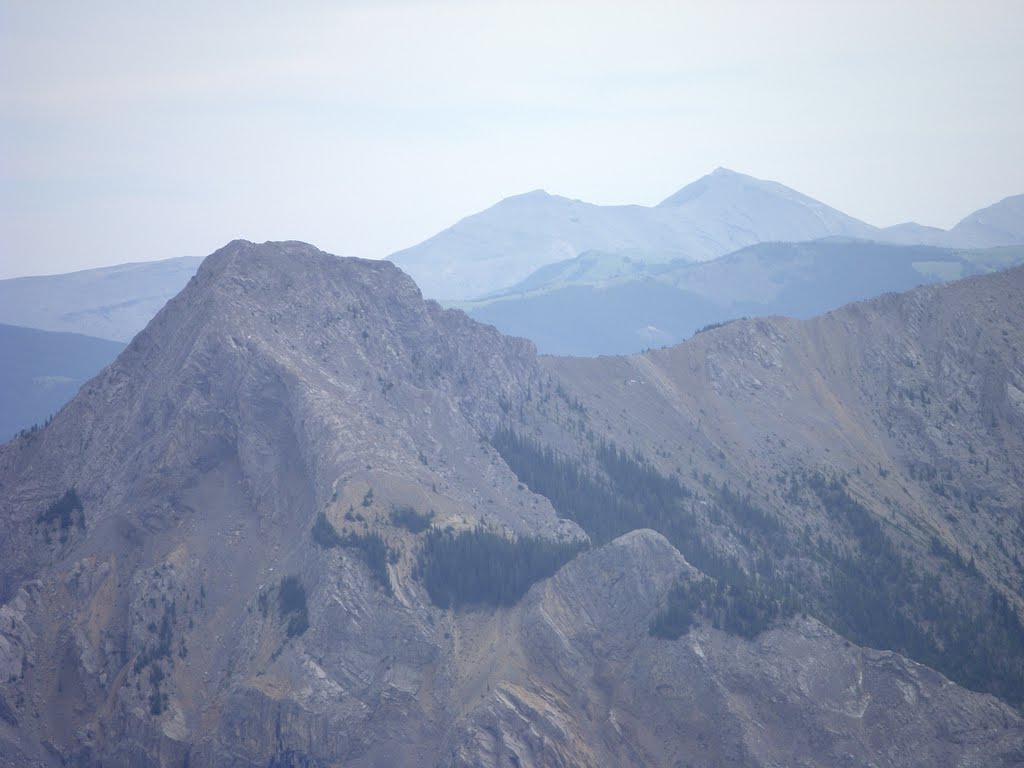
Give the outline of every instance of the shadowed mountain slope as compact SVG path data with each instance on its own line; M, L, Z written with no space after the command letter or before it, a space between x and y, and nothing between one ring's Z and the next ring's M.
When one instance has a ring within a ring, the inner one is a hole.
M9 439L18 431L42 424L68 401L85 381L111 362L125 346L119 343L75 334L55 333L0 324L0 391L4 392L0 405L0 442Z
M927 246L899 246L863 241L824 240L804 243L761 243L706 262L645 265L631 257L618 258L613 254L590 253L545 268L498 297L460 304L471 316L506 333L532 339L543 353L584 355L621 354L677 343L702 328L742 317L773 315L808 318L848 303L924 285L1002 269L1024 262L1024 246L961 251Z

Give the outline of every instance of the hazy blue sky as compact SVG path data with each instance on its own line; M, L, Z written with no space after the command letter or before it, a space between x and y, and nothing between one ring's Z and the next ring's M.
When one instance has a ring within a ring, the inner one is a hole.
M339 254L379 257L423 239L504 197L537 188L598 203L654 203L719 165L786 184L873 224L886 225L910 219L946 228L971 211L1024 189L1024 3L1019 2L621 2L245 2L53 2L0 0L0 277L63 271L126 261L206 254L231 239L302 239Z

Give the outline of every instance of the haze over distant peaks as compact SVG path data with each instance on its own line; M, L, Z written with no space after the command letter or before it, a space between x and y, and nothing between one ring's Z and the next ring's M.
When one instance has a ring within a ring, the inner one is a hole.
M678 343L701 328L739 318L775 315L806 318L832 310L846 303L925 284L991 272L1024 263L1024 246L981 249L957 249L873 242L860 239L838 238L797 243L765 242L704 262L679 261L649 265L632 255L591 252L543 268L502 294L459 306L476 319L493 325L504 333L531 339L542 353L572 355L630 354L648 348Z
M125 345L118 342L69 333L51 332L15 326L0 324L0 393L0 442L6 441L20 430L42 424L72 397L83 383L116 358Z
M876 232L875 228L777 182L761 180L722 167L686 186L659 204L658 208L674 209L691 221L694 228L702 228L718 237L728 252L757 242L774 241L801 241L830 236L869 238Z
M797 206L816 212L822 222L848 231L837 231L833 233L861 233L873 229L870 225L827 206L776 181L768 181L724 168L716 168L713 172L688 184L671 196L658 204L658 208L679 208L692 212L701 211L715 215L733 209L743 212L747 216L754 215L760 205L768 204ZM753 211L743 211L747 207L755 207Z
M464 218L451 227L418 245L388 257L415 279L427 296L435 298L469 298L499 289L518 281L544 265L572 257L585 250L637 248L649 249L674 247L678 239L666 218L640 206L600 206L536 191L505 199L484 211Z
M705 261L762 242L799 242L835 237L898 243L964 247L984 247L1024 242L1020 198L1010 198L967 218L950 232L909 223L881 230L781 184L720 168L685 186L654 207L634 205L601 206L549 194L540 190L508 198L483 211L465 218L430 239L388 257L416 280L426 296L443 300L470 300L503 292L547 265L574 258L587 251L629 255L629 262L616 267L630 271L630 263L642 267L674 261ZM609 259L597 266L597 277L608 277Z
M1024 240L1024 194L1004 198L999 202L971 214L958 223L949 233L957 245L968 247L984 247L1021 244Z
M442 299L471 299L514 285L541 267L593 250L606 252L631 251L646 263L685 259L693 261L706 260L758 242L770 240L806 240L830 236L871 237L874 228L780 184L720 169L686 186L654 208L636 205L602 206L548 194L540 190L508 198L482 212L466 218L425 242L388 257L412 276L427 296Z
M23 277L0 281L0 322L51 331L79 333L126 343L145 326L167 301L179 292L196 272L202 261L201 257L181 257L158 261L131 263L58 275Z

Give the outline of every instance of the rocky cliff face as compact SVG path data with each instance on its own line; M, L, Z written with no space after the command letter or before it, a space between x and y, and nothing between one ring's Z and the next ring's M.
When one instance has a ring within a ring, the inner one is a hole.
M931 765L951 755L958 764L1014 765L1024 756L1024 726L1015 711L991 696L966 690L900 655L856 647L815 619L792 616L747 640L700 619L678 641L655 637L647 629L675 586L703 578L667 539L653 531L634 531L581 555L519 599L488 607L438 608L426 589L421 554L432 531L482 529L510 539L603 544L516 475L494 447L494 434L512 425L591 471L599 433L640 451L666 477L675 471L664 431L677 423L705 454L714 446L730 459L699 460L711 477L756 478L755 463L771 459L723 437L745 415L713 422L706 400L689 400L686 356L700 349L710 397L741 403L736 386L805 395L781 375L735 380L727 366L769 371L780 351L779 322L732 329L668 356L594 362L538 361L532 347L422 299L415 285L390 263L339 259L300 243L233 243L207 258L191 283L45 429L0 448L0 765L326 766L331 765L772 765ZM1006 359L979 368L978 392L989 392L996 420L1012 418L998 383L1016 375ZM1008 594L1019 594L1002 558L977 558L985 578ZM825 328L793 325L789 337L814 338ZM988 446L989 472L1011 472ZM807 376L823 402L833 402L812 373ZM1002 451L1017 451L1008 427ZM916 520L921 508L907 506L900 514ZM881 304L865 312L899 316ZM901 428L907 446L923 444ZM1002 284L979 283L982 294Z

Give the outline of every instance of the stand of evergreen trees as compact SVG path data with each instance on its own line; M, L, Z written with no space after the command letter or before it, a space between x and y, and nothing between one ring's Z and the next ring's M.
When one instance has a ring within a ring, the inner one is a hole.
M391 510L390 517L393 524L397 526L405 529L415 534L421 533L430 527L434 516L433 512L426 514L421 513L411 506L406 505L395 507Z
M534 582L552 575L580 552L584 545L578 542L564 543L542 538L526 536L510 539L479 528L465 531L431 529L425 537L417 566L417 573L434 604L443 608L462 608L476 606L512 605L520 599Z
M57 523L62 531L66 531L74 522L81 530L85 529L84 507L74 486L65 492L62 497L53 503L44 511L37 516L37 522L47 525Z
M341 546L357 549L361 554L367 566L371 576L388 594L392 594L392 587L387 566L391 556L391 552L381 536L372 532L364 534L350 533L343 537Z
M281 579L278 594L278 608L281 619L287 621L286 632L288 637L298 636L304 633L309 627L307 599L304 586L299 578L294 575L288 575Z
M314 542L322 548L327 549L342 546L342 538L334 527L327 518L325 512L320 512L317 516L313 527L311 533Z
M323 513L319 512L310 534L316 544L325 549L340 547L354 548L360 552L372 577L388 594L392 594L392 587L387 567L391 552L379 534L373 532L362 534L351 533L341 536Z
M893 650L936 669L965 687L993 694L1018 707L1024 705L1024 623L1005 597L983 582L970 564L959 560L963 577L975 590L970 600L946 593L937 577L922 572L901 554L884 533L877 518L851 496L842 480L816 472L805 475L804 482L821 502L826 511L851 531L858 545L851 551L838 551L821 541L816 555L825 566L829 588L811 604L813 612L846 637L859 644Z
M503 427L496 432L491 442L520 480L533 491L548 498L559 514L575 521L588 533L596 546L639 528L651 528L671 539L682 540L693 536L696 519L682 504L693 494L674 478L666 478L652 469L640 457L630 457L614 445L600 445L597 450L597 458L608 479L596 477L581 470L577 464L557 455L549 448L519 435L509 427Z
M614 445L602 444L597 447L595 456L603 477L582 471L578 464L558 456L551 449L517 433L507 426L498 430L491 442L521 481L533 491L547 497L561 516L574 520L586 531L595 545L601 545L634 529L649 528L662 534L698 569L724 583L741 585L748 576L735 560L714 550L700 534L693 508L697 501L694 493L677 479L661 475L639 455L631 456ZM764 528L773 523L772 536L777 536L778 524L765 513L755 514L749 499L726 490L718 495L724 503L735 503L743 508L738 512L728 507L719 511L730 518L756 518L758 528Z
M943 551L938 553L955 565L960 578L973 581L977 597L969 602L945 591L938 578L923 572L896 547L874 515L850 495L843 479L816 472L794 472L787 498L793 503L818 503L853 544L838 546L821 538L805 541L787 532L777 519L757 506L751 498L722 485L701 501L751 555L746 568L714 548L701 535L693 508L694 494L676 479L661 476L638 455L631 456L611 445L599 445L594 456L601 472L593 474L507 426L498 430L491 443L529 489L548 498L561 515L577 522L598 545L636 528L651 528L663 534L693 565L716 581L714 600L688 586L668 598L663 616L652 621L651 630L661 636L680 636L702 610L724 630L754 634L776 618L798 611L811 614L857 644L896 651L931 666L965 687L994 694L1016 706L1024 706L1024 625L1012 604L982 581L969 561Z
M770 591L755 583L739 586L727 585L712 579L705 578L694 580L679 580L668 592L665 604L656 614L648 627L651 635L675 640L686 634L698 616L706 617L715 628L750 639L767 629L777 620L791 616L796 608L794 601L777 599Z

